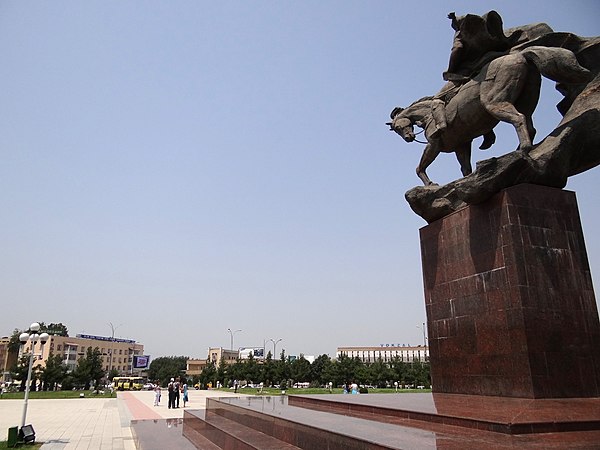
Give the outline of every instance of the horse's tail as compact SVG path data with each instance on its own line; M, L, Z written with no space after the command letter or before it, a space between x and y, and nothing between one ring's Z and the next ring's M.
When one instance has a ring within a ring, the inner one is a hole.
M528 62L532 62L543 76L559 83L566 83L573 84L588 82L592 74L579 64L573 52L564 48L554 47L532 46L520 52Z

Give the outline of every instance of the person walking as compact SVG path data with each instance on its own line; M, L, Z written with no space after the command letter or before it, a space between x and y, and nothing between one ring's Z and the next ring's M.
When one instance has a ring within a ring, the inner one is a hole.
M160 401L161 397L161 388L159 383L158 382L155 384L154 391L155 395L154 402L154 406L159 406Z
M175 408L175 401L174 382L175 382L174 378L171 378L169 383L168 384L168 408Z
M180 379L179 377L174 381L173 385L174 397L174 408L179 408L180 396Z
M181 388L182 394L183 405L184 409L186 407L186 403L189 401L188 394L188 388L187 381L185 378L183 379L182 390Z

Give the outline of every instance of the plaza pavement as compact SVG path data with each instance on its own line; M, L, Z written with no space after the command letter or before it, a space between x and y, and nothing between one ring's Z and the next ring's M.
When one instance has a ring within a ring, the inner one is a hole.
M154 392L150 391L119 392L115 398L38 399L29 399L26 424L32 424L36 434L36 441L44 443L40 450L131 450L136 449L130 426L133 420L182 418L184 409L180 400L180 408L167 409L167 392L165 388L159 406L153 407ZM0 440L6 440L9 427L20 426L24 400L0 400ZM219 391L189 390L190 399L185 409L205 409L206 397L238 396L242 395Z

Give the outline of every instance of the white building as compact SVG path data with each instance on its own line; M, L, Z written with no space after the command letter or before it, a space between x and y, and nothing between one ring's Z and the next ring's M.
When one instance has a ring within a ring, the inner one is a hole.
M397 357L401 362L412 363L415 359L421 362L425 362L429 360L429 351L428 347L420 346L408 346L396 344L381 344L383 345L370 347L338 347L336 354L338 358L342 355L352 358L357 357L365 363L374 363L380 359L384 362L390 362Z

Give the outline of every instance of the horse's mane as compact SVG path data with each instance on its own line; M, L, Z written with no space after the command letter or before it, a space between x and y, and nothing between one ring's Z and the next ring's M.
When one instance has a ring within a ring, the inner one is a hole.
M435 98L432 96L427 96L419 99L410 104L407 108L419 103L430 100L432 100Z

